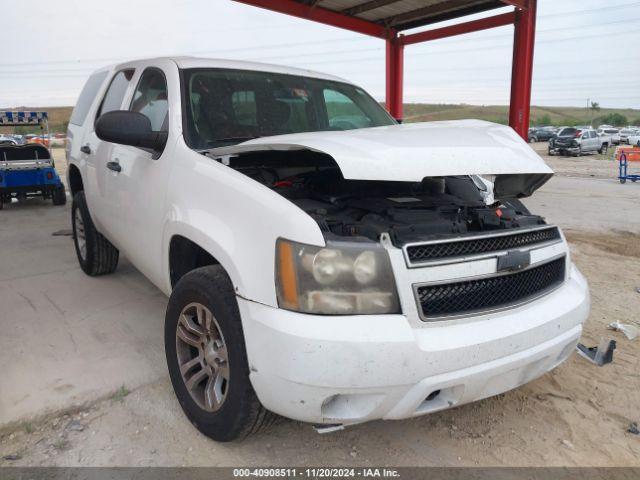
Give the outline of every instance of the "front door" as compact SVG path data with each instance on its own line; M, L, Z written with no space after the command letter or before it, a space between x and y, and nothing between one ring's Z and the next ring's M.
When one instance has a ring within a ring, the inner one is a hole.
M109 177L107 189L111 192L112 205L116 212L117 224L114 228L124 254L134 261L136 267L159 285L163 277L160 269L162 254L163 226L166 219L166 195L171 165L171 157L180 129L180 109L178 69L174 62L167 60L157 60L150 63L138 65L138 73L134 79L135 87L128 103L123 109L139 112L148 117L153 130L170 132L163 152L156 152L131 146L121 145L114 146L111 161L116 162L118 171Z
M110 162L117 153L118 145L100 140L95 133L95 123L102 114L121 109L124 101L130 92L131 82L135 73L135 68L122 68L113 76L93 120L93 127L83 141L83 146L87 152L87 180L89 184L86 190L88 207L99 231L117 246L119 242L116 234L119 220L117 211L114 207L113 193L111 186L111 181L115 173L108 168Z

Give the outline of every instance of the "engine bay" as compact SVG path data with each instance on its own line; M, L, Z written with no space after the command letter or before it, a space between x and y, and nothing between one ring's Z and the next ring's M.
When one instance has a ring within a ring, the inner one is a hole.
M388 233L393 243L398 246L413 242L456 235L517 228L545 224L543 217L531 214L519 199L498 199L487 204L487 186L476 176L425 177L421 182L370 181L345 179L331 157L313 152L270 152L266 156L263 151L261 155L247 155L232 158L228 163L233 168L266 186L289 200L312 217L317 222L326 238L337 240L346 237L358 237L378 241L382 233Z

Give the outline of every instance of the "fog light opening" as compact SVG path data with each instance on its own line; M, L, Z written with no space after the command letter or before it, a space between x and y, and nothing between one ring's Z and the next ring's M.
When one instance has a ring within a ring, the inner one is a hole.
M425 398L425 402L433 401L433 400L437 398L440 393L440 390L436 390L432 392Z

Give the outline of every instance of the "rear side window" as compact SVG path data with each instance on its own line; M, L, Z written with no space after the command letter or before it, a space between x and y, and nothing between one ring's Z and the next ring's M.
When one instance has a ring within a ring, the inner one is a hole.
M71 124L78 125L82 125L98 91L105 80L108 72L104 71L93 74L86 82L77 101L69 121Z
M148 68L143 72L133 97L130 110L144 115L150 120L153 131L166 131L168 128L167 124L168 114L168 106L167 85L165 77L162 71L156 68Z
M127 69L119 72L114 76L104 97L96 118L103 114L111 111L120 110L130 81L134 73L134 69Z

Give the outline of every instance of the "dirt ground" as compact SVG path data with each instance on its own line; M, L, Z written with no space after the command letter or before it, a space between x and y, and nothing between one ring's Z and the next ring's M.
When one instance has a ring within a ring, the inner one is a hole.
M0 465L61 466L85 465L152 466L323 465L458 466L640 466L640 436L627 432L631 422L640 422L640 338L628 341L622 334L605 328L613 321L640 325L640 283L640 214L627 219L630 228L618 229L625 222L611 223L614 227L583 229L569 222L561 223L571 244L572 258L589 281L592 298L592 313L584 328L583 343L595 346L603 337L617 340L613 363L599 369L575 354L557 369L519 389L480 402L410 420L389 422L374 422L326 435L317 435L309 425L283 419L270 429L241 443L217 444L200 435L187 421L175 399L167 377L129 392L125 386L108 397L78 410L54 416L0 432ZM557 173L560 183L540 192L535 204L546 205L550 216L549 195L560 195L567 184L581 189L585 179L603 182L602 193L589 206L607 218L608 196L632 195L637 210L640 186L626 184L615 190L612 172L616 165L610 160L590 156L576 159L546 158Z

